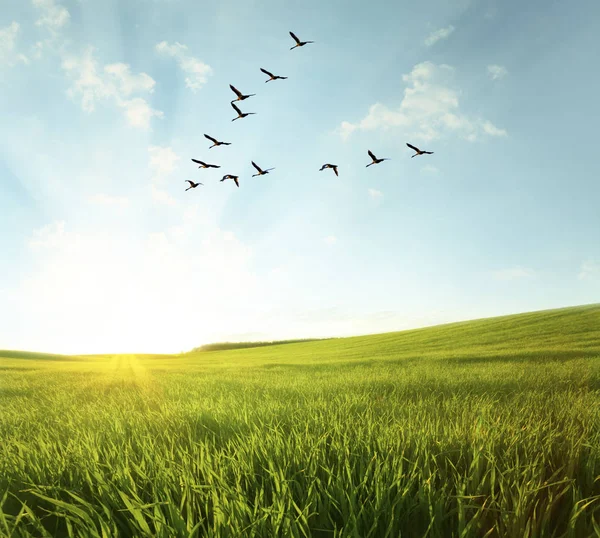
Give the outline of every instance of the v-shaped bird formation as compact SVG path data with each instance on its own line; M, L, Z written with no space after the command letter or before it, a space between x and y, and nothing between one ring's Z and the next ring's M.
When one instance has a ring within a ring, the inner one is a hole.
M244 112L234 103L243 101L257 94L245 94L230 83L229 87L236 97L229 103L238 115L231 120L232 122L252 115L256 115L256 112ZM300 48L316 42L311 40L303 41L291 30L289 34L295 43L290 49ZM276 75L260 66L260 71L269 77L264 83L279 80L287 80L287 76ZM256 177L265 175L276 168L275 167L263 169L252 160L251 164L257 172L251 176ZM366 150L372 161L365 166L368 167L391 159L387 157L379 158L370 150ZM221 141L205 133L204 137L213 143L209 148L232 145L231 143ZM415 152L411 157L433 154L435 152L422 150L411 144L407 143L406 145ZM206 169L215 168L220 168L220 165L210 164L200 160L192 158L193 162L199 165L198 168ZM318 171L330 169L339 177L338 164L324 163ZM239 189L240 176L232 174L225 174L220 181L221 183L231 178ZM190 185L186 190L194 189L203 184L194 182L190 180L186 180Z

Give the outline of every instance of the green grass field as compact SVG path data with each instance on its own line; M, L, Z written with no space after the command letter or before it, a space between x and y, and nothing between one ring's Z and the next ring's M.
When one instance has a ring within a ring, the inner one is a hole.
M80 357L0 352L0 536L157 537L193 536L436 537L600 537L600 304L461 323L399 333L167 356L132 355Z

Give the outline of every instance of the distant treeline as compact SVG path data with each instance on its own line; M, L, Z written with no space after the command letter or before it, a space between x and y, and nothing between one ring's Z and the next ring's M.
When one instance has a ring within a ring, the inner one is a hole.
M193 349L192 352L209 351L217 351L248 348L259 347L308 342L322 340L318 338L310 338L306 339L285 340L277 341L266 341L244 342L227 342L207 344Z

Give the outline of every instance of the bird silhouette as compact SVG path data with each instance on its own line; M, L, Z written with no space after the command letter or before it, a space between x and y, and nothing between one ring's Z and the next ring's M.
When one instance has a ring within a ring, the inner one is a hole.
M228 179L233 179L237 187L239 188L239 176L228 174L224 176L223 177L220 181L222 182Z
M294 33L290 31L289 33L296 43L297 44L289 49L291 50L297 47L301 47L309 43L314 43L314 41L300 41L300 40Z
M255 113L242 113L242 111L232 102L231 101L231 105L238 114L238 116L230 121L234 121L238 119L244 118L247 116L257 114Z
M328 164L324 164L320 169L320 171L324 171L322 170L329 168L333 169L334 172L337 177L338 175L338 165Z
M254 177L267 174L269 173L269 171L274 169L276 168L271 168L264 170L259 167L254 161L251 161L251 162L253 166L258 172L257 174L252 175L252 177Z
M274 80L282 79L286 79L289 77L278 76L264 69L265 68L260 68L260 71L266 74L270 77L269 79L265 81L265 83Z
M200 165L199 166L198 168L220 168L220 166L218 165L208 164L202 161L198 160L192 158L191 160L196 163Z
M232 85L231 84L229 85L232 91L237 95L237 99L234 99L232 102L245 100L246 99L252 96L256 95L257 94L253 94L245 95L237 89Z
M208 148L210 149L213 147L223 145L231 145L231 143L222 142L206 134L204 134L204 137L209 140L213 142L213 145Z
M432 154L435 152L427 151L423 151L413 145L406 143L407 146L412 149L416 152L415 154L410 157L413 158L413 157L425 154Z
M193 189L200 185L203 185L203 183L194 183L194 182L190 180L186 180L190 185L191 186L184 190L187 191L191 189Z
M374 161L369 164L365 166L368 167L374 164L377 164L382 162L385 160L391 160L388 158L383 158L379 159L369 150L368 149L368 153L371 158Z

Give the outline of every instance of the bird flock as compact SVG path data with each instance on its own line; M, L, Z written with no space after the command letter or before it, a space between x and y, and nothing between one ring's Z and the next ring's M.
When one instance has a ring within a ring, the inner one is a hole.
M236 96L230 103L237 115L231 122L257 114L254 112L244 112L234 103L243 101L257 94L244 94L231 84L228 86ZM291 50L313 43L315 41L301 41L291 30L289 34L296 44L289 49ZM260 71L269 77L264 83L279 80L284 80L289 77L276 75L261 67ZM232 143L221 141L205 133L204 137L213 143L208 149L220 146L228 146ZM257 172L252 177L262 176L267 174L276 168L269 168L263 169L253 161L250 162ZM221 165L211 164L207 163L201 160L192 158L193 162L199 165L198 168L205 169L213 168L218 169ZM366 167L378 164L391 158L377 158L375 154L370 150L366 151L372 160ZM429 154L433 154L435 152L421 150L408 142L406 145L415 152L411 157ZM329 163L325 163L318 171L332 169L336 176L339 176L338 165ZM221 182L231 179L239 188L239 175L227 174L222 177ZM185 180L190 185L186 190L194 189L204 183Z

